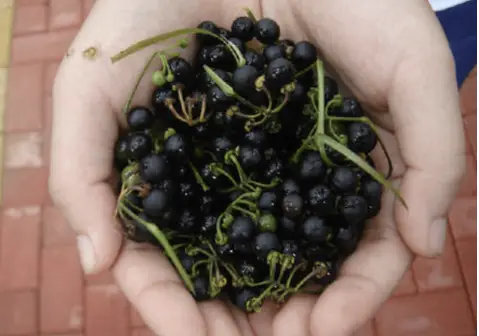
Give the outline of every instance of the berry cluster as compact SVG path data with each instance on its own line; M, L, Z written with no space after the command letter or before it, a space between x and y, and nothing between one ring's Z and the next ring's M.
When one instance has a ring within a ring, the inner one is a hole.
M316 46L306 41L280 40L280 27L274 20L266 18L258 20L249 12L247 16L238 17L227 30L207 20L196 28L186 29L142 41L114 57L114 62L148 45L186 34L193 34L198 45L196 57L190 62L169 50L154 53L139 80L153 60L160 60L161 66L151 77L155 86L149 106L131 106L131 96L125 108L128 130L118 138L115 150L115 165L121 176L117 211L128 239L151 244L161 248L197 300L225 298L247 312L258 311L266 298L281 303L296 292L320 291L334 279L341 261L355 250L367 220L380 212L383 187L392 188L389 182L375 170L369 154L379 142L374 125L364 114L358 101L351 97L341 97L335 80L324 75L323 64L317 57ZM186 48L188 41L181 38L173 47Z

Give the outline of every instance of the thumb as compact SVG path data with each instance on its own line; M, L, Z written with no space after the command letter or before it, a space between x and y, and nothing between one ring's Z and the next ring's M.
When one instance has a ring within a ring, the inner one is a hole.
M462 121L460 112L458 95L454 73L454 64L446 43L439 38L432 42L430 33L427 45L431 47L427 52L406 58L397 69L395 79L390 92L389 103L402 156L407 167L400 190L408 206L408 210L398 203L395 209L395 215L401 235L412 251L423 256L436 256L442 252L446 235L448 209L455 197L460 181L465 171L465 147Z
M53 124L49 188L53 200L64 214L69 223L76 232L81 262L86 273L96 273L109 268L115 260L120 249L122 241L121 229L114 217L116 202L113 191L108 182L111 172L113 149L117 131L117 121L106 99L100 95L101 90L96 89L94 79L89 80L89 76L85 74L85 67L73 60L73 57L65 61L56 77L53 95Z

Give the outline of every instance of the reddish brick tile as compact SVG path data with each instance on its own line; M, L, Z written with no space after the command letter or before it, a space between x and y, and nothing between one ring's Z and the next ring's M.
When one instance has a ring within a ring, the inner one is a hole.
M86 324L85 328L87 336L102 336L106 335L125 336L129 336L128 322L129 306L126 299L117 286L113 285L100 285L98 286L88 286L86 289Z
M156 334L152 332L152 331L147 328L140 328L138 329L133 329L131 332L131 336L156 336Z
M83 327L83 314L82 295L83 283L82 272L77 252L76 246L67 246L63 247L53 247L44 249L42 255L42 283L40 293L40 322L42 332L58 333L62 332L77 331Z
M97 274L85 275L85 279L89 286L90 285L110 285L115 283L115 281L111 272L107 271L106 271L99 274Z
M419 292L431 291L462 286L462 280L457 258L452 241L452 237L448 234L446 241L445 249L442 255L436 258L427 258L417 257L413 264L413 270L414 276Z
M378 334L382 336L445 336L474 335L474 328L473 318L468 304L466 295L463 289L457 290L441 291L413 296L409 296L394 298L383 305L376 317Z
M7 134L5 138L4 167L9 169L24 168L38 168L43 166L43 143L42 134L38 132L30 132L26 133L13 133Z
M47 65L45 73L44 88L44 93L51 95L54 81L57 72L60 64L57 62L53 63L51 63Z
M455 239L459 239L472 237L476 237L477 233L477 199L472 197L467 198L459 198L455 200L450 210L449 215L450 224L453 235Z
M74 245L76 241L76 236L74 232L70 227L67 222L60 210L53 206L46 206L43 210L42 223L43 233L42 237L44 246L57 246Z
M36 293L32 291L26 291L24 292L0 292L0 335L18 335L35 334L37 331L37 300Z
M468 155L466 165L467 163L466 169L466 173L460 185L457 195L458 197L465 196L475 196L477 193L477 182L476 163L475 159L472 155Z
M14 36L22 34L33 33L41 32L47 30L47 6L42 4L38 5L26 6L19 6L14 12L14 17L13 32Z
M34 207L13 209L7 209L3 212L0 239L0 289L7 290L32 289L37 287L38 283L38 255L40 248L40 206Z
M410 268L404 275L401 281L394 291L393 295L396 296L406 295L413 294L417 292L417 289L413 279L413 275L411 269Z
M462 110L463 115L468 115L476 113L477 105L477 68L475 68L469 75L466 79L462 86L460 90L461 112Z
M137 310L132 307L130 311L130 326L135 328L138 327L145 327L145 324L142 318L137 311Z
M73 27L77 26L81 23L82 17L82 4L81 0L50 0L50 21L49 23L50 29L57 29L62 28Z
M38 61L56 61L61 60L66 53L77 32L76 28L65 30L24 36L14 37L12 43L12 59L13 63L22 63Z
M3 206L8 208L11 207L20 207L41 204L45 201L48 193L48 188L47 184L48 178L48 171L44 168L37 169L8 169L4 171L3 184Z
M456 242L456 246L458 251L459 258L461 265L462 272L464 276L468 293L474 310L474 313L477 317L477 245L476 238L472 238L464 241L460 241Z
M472 115L471 115L464 118L464 122L466 130L466 134L473 149L474 154L476 157L477 151L477 115L476 114Z
M9 71L8 82L8 87L6 101L5 129L7 132L12 131L30 131L42 129L42 111L43 107L42 96L43 74L43 68L41 64L30 64L21 66L12 66Z
M355 333L354 334L353 336L374 336L376 335L373 324L373 320L369 321L360 329Z

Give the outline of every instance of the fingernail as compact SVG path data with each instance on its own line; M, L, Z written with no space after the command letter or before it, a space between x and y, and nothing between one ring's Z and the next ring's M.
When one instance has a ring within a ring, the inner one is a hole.
M95 254L92 242L89 237L84 235L77 236L77 247L79 251L80 259L81 264L83 269L86 274L91 273L94 269L96 261L95 260Z
M447 220L444 218L440 218L433 221L430 227L429 236L429 246L431 253L436 255L440 255L444 248L445 243L446 235Z

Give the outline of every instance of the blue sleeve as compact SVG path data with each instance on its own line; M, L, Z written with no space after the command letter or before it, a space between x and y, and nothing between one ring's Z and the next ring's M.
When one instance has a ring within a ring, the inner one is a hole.
M456 68L456 77L458 86L460 87L470 72L477 63L477 0L472 0L451 8L436 12L437 16L444 30L454 57Z

